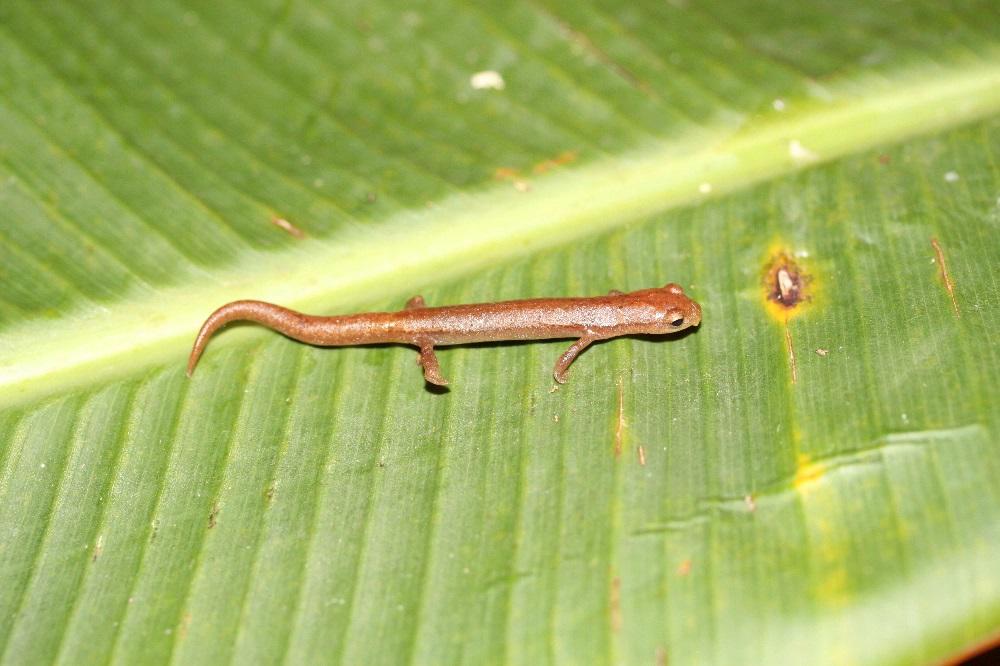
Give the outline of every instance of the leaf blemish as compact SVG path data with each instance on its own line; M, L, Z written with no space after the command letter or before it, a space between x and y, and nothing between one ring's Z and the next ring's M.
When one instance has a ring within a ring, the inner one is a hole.
M500 167L495 170L494 177L497 180L506 181L511 183L515 190L522 193L530 191L531 187L529 182L522 177L520 170L508 167Z
M799 454L797 462L797 466L793 484L796 490L800 493L806 492L810 486L822 478L826 471L826 465L822 462L815 462L808 456L804 454Z
M784 331L786 347L788 353L792 384L797 383L797 365L791 332L786 322Z
M622 617L620 599L621 580L617 576L612 578L609 603L611 614L611 621L612 631L616 633L620 632L622 625Z
M954 283L949 274L943 250L937 238L931 237L931 244L934 250L939 270L940 275L950 299L954 313L956 318L960 318L960 311L955 292Z
M281 229L297 239L301 239L305 237L305 232L301 229L297 227L286 219L277 216L271 217L271 223L275 226Z
M807 299L806 286L807 278L802 270L794 260L785 252L779 252L769 263L766 275L767 300L786 310L791 310Z
M190 613L185 613L178 628L178 634L182 639L187 637L191 622L192 617Z
M532 168L533 173L537 175L543 174L553 169L570 164L576 160L578 156L578 151L574 150L566 150L554 157L543 160L535 164Z
M801 312L803 306L811 300L811 291L809 287L812 279L792 257L790 253L781 249L775 249L766 263L763 273L764 301L766 311L784 327L784 341L788 356L792 384L797 383L797 363L791 331L788 324L790 319Z
M217 503L213 505L213 506L209 514L208 519L208 529L211 529L215 527L217 523L217 518L221 509Z

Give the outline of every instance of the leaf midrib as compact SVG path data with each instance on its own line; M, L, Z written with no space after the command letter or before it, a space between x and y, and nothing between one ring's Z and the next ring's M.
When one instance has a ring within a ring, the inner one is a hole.
M9 406L124 374L149 365L180 361L201 321L217 305L239 298L256 298L316 312L332 311L408 295L416 288L470 274L483 267L623 225L642 216L690 204L794 171L882 145L955 126L1000 112L1000 52L985 64L962 71L905 72L888 82L876 82L865 97L851 96L864 81L846 80L829 87L830 102L805 102L801 111L768 114L751 120L735 136L726 128L712 128L694 137L664 142L615 158L552 174L532 183L531 192L522 193L501 185L471 196L458 195L425 210L402 214L369 229L351 228L324 240L306 240L279 252L246 252L242 261L210 274L204 283L166 289L152 301L145 295L130 293L113 306L70 314L58 321L28 320L7 330L0 353L0 406ZM816 157L794 159L788 147L794 139ZM711 194L698 191L702 182L711 184ZM232 340L247 332L225 336Z

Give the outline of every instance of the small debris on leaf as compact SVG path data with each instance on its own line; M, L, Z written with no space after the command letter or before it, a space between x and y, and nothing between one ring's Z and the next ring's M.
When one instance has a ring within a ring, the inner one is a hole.
M271 222L272 224L288 233L294 237L300 239L304 238L306 234L304 231L294 225L286 219L278 217L272 217Z
M505 82L502 76L499 72L492 70L485 70L473 74L470 79L470 84L473 89L480 90L503 90L505 87Z
M819 159L819 156L814 152L805 147L799 140L794 139L789 142L789 155L794 161L801 164L813 162Z

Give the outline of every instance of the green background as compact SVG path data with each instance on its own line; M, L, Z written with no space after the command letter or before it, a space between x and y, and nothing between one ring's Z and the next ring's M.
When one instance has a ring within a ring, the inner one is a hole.
M7 0L0 4L0 657L3 663L341 663L900 664L936 662L995 636L1000 623L1000 437L998 431L1000 208L1000 12L995 2L863 2L415 3L286 1L106 3ZM471 346L438 352L451 392L426 391L410 348L316 349L244 325L214 338L193 380L183 375L187 348L204 316L227 300L257 298L317 313L397 308L417 292L431 305L638 289L678 281L705 310L699 331L673 340L626 338L595 345L574 364L568 384L554 391L550 368L566 342ZM767 301L769 265L782 251L804 272L807 301L789 313ZM473 89L469 77L487 69L503 75L503 90ZM938 239L954 289L952 304L931 239Z

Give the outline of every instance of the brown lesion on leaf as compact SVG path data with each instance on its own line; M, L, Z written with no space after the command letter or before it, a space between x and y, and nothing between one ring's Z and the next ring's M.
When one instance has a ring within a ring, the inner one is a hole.
M953 281L950 276L942 247L937 238L931 237L931 244L934 250L937 264L942 281L949 296L952 306L956 318L960 318L961 315L955 292L955 286Z
M787 311L792 310L808 299L807 287L808 277L794 259L787 252L780 252L768 263L765 279L766 294L768 301Z
M765 309L773 318L782 324L784 331L784 341L789 361L791 380L793 384L797 382L797 360L789 320L798 314L811 299L811 286L812 278L794 258L791 253L783 249L774 249L764 267L762 281Z

